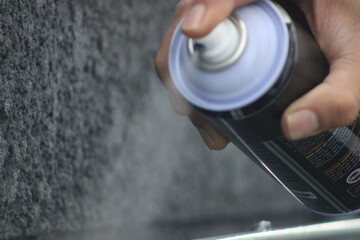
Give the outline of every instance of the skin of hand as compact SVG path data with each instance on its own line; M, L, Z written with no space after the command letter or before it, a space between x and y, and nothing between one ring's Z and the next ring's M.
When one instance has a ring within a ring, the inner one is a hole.
M330 128L344 126L356 119L360 106L360 0L292 0L303 10L310 25L312 32L330 64L330 70L329 74L322 83L293 103L286 109L282 117L281 122L284 135L290 139L299 139L313 135ZM168 51L172 34L176 26L183 16L182 31L190 37L201 37L206 35L218 24L231 14L234 8L247 4L253 0L182 0L177 6L173 21L164 38L155 60L156 69L159 76L166 86L171 86L171 81L167 63ZM187 106L185 102L172 87L167 87L171 89L172 102L174 107L179 113L188 115L194 126L198 128L201 135L210 149L220 150L226 147L228 140L223 134L189 107L178 107Z

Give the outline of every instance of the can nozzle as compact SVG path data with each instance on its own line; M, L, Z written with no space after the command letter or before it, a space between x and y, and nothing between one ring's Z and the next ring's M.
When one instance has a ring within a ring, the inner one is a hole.
M206 36L202 38L189 39L189 50L192 55L193 59L197 65L208 70L218 70L227 66L234 62L240 56L244 49L246 42L247 37L245 25L243 23L239 18L231 16L223 21L217 26Z

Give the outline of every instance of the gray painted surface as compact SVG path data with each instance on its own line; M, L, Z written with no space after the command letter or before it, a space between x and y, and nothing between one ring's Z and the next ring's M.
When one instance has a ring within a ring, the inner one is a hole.
M288 213L298 217L314 216L303 208L285 191L232 146L222 152L212 152L207 149L187 119L176 115L168 103L166 94L154 73L152 61L175 5L176 0L75 0L0 0L0 220L0 238L35 236L49 236L42 239L65 239L68 231L103 229L109 226L115 226L128 234L140 234L132 239L161 239L165 231L150 227L154 224L188 224L205 221L221 222L230 219L245 222L266 216ZM140 233L142 228L133 226L143 226L144 236Z

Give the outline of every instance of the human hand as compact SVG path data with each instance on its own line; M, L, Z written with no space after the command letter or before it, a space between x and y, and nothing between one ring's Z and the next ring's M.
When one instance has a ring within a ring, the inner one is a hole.
M334 1L320 0L294 0L301 8L305 14L315 37L326 57L330 65L330 73L321 84L289 106L284 113L282 119L282 126L285 135L292 139L297 139L309 136L330 128L343 126L347 125L356 119L359 111L360 95L360 1L356 0L338 0Z
M313 135L329 128L347 125L356 118L359 110L360 96L360 84L357 79L360 75L360 70L357 66L360 59L360 2L356 0L339 0L335 1L317 0L293 0L305 13L314 34L330 65L330 73L326 78L323 83L289 106L284 113L282 119L282 126L284 135L291 139L297 139ZM200 37L204 36L229 15L233 9L247 3L252 0L188 0L183 3L185 7L174 21L175 26L184 12L186 17L182 26L182 31L190 37ZM167 63L163 62L167 56L168 43L163 44L159 53L167 54L157 58L158 73L167 71ZM214 131L212 137L215 142L225 137L217 135L219 131ZM174 25L167 33L171 35L174 28ZM170 41L169 37L163 41Z

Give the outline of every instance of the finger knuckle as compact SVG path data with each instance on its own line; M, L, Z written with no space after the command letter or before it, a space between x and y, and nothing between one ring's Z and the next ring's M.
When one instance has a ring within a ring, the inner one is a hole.
M194 0L182 0L178 2L175 9L174 19L176 19L182 16L182 15L186 10L187 9L193 4Z
M157 70L158 70L158 69L160 66L162 62L162 59L159 53L159 52L155 55L154 60L154 65Z
M205 127L205 122L201 119L194 118L196 119L191 119L191 121L194 127L198 128L199 129L204 129Z
M161 73L160 75L160 73L164 70L165 67L166 69L166 60L161 52L158 52L155 57L154 60L154 66L157 73L160 78Z
M342 125L346 125L354 121L357 115L359 110L359 106L357 102L354 98L349 95L347 96L343 96L339 99L338 104L336 109L337 119L339 120L339 124Z
M197 128L204 128L205 124L206 126L206 122L198 113L194 112L191 112L189 115L189 119L190 119L194 127L195 126Z

